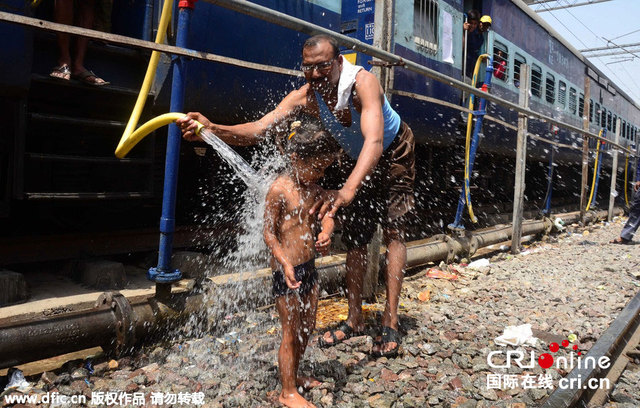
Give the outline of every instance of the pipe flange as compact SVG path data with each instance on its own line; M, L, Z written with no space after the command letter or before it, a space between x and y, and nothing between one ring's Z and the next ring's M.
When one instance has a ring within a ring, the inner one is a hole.
M446 264L451 263L455 260L456 254L456 247L460 245L455 239L447 235L443 234L439 234L434 236L431 242L437 241L438 242L443 242L447 244L447 248L448 250L447 255L445 260Z
M469 237L468 252L468 257L469 259L475 254L479 247L479 240L476 236L472 235Z
M106 306L112 309L115 315L115 322L116 336L114 341L104 347L117 356L125 354L133 348L136 342L135 333L135 326L133 320L133 310L129 301L120 292L105 292L99 296L95 306Z

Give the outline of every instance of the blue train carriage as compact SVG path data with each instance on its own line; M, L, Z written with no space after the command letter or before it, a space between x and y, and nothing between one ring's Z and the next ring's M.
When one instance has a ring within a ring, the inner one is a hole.
M157 212L144 210L159 201L162 183L162 144L149 137L125 160L114 159L113 153L134 104L149 58L149 52L92 41L89 46L84 65L113 83L105 87L91 87L74 80L67 81L50 78L49 74L57 62L56 34L51 32L0 20L0 45L3 55L0 65L0 102L3 130L0 134L0 234L50 231L54 226L62 231L105 227L103 219L122 220L121 226L114 222L112 228L157 224ZM104 18L109 26L102 29L137 39L151 39L151 28L144 34L145 0L117 2ZM53 21L53 1L0 0L0 11L20 17ZM153 116L155 92L144 109L143 120ZM114 212L121 214L132 211L133 217L113 217Z
M491 53L494 59L494 68L502 63L505 69L502 74L494 75L492 92L508 100L518 102L520 65L526 63L531 67L530 92L530 108L578 127L583 127L583 117L588 114L590 131L596 133L602 128L607 128L607 138L613 140L617 117L622 118L620 143L628 145L636 144L639 122L638 117L639 107L630 97L616 87L611 81L524 3L518 0L494 0L485 2L484 13L493 16L493 37ZM564 130L536 121L530 121L530 131L569 145L576 144L579 138ZM557 159L569 163L580 161L580 152L568 149L560 149ZM502 117L514 124L518 115L495 106L493 110L495 115ZM529 153L542 160L548 155L548 146L538 143ZM584 112L585 78L590 79L590 103L589 112ZM500 135L489 131L484 132L489 136L488 146L500 147ZM592 140L591 147L595 147L596 142Z
M2 102L14 124L2 137L0 213L6 216L10 200L22 200L37 208L41 203L64 202L73 210L89 201L144 208L150 200L157 203L161 186L164 138L149 138L124 160L114 160L112 153L130 113L150 52L92 42L86 64L113 84L107 88L89 88L76 82L62 83L47 77L55 62L55 34L1 22L3 49L13 64L0 64L0 93L11 96ZM502 57L507 66L502 78L493 77L493 93L517 102L519 64L526 63L533 67L531 108L580 126L584 108L584 76L592 77L590 118L593 131L600 122L613 130L616 117L623 117L623 137L631 143L637 139L638 107L519 0L404 0L376 2L372 0L261 0L256 3L362 40L460 80L462 75L463 12L472 6L493 17L493 28L486 43L497 64ZM200 110L220 123L234 123L254 119L273 107L287 92L303 83L303 77L195 60L188 63L185 110ZM190 48L238 59L292 69L299 67L301 46L308 36L201 1L195 4L188 43ZM412 127L419 143L439 148L460 150L462 134L458 129L459 111L436 101L460 105L461 91L399 67L377 68L390 94L391 103ZM111 18L111 33L152 40L162 4L161 0L137 0L130 2L114 2ZM164 57L142 119L169 111L170 59ZM515 132L489 122L480 150L512 157ZM18 0L0 0L1 10L52 20L52 2L42 2L37 8ZM344 56L370 70L370 57L343 49ZM493 105L491 115L515 124L517 115ZM546 135L552 131L549 125L532 121L531 132ZM545 160L548 149L540 144L531 153L540 160ZM200 160L188 148L183 164ZM556 137L570 144L575 141L564 130ZM566 152L567 159L577 163L580 153ZM158 214L147 210L152 226ZM152 24L143 24L149 16Z

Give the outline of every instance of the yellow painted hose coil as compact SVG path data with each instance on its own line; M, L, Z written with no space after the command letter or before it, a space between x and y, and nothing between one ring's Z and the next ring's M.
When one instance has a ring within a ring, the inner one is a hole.
M595 187L597 172L599 158L599 154L600 146L602 142L599 140L597 140L596 158L595 160L593 176L592 180L592 184L589 198L588 203L586 207L586 211L589 211L590 207L591 206ZM604 128L602 128L599 133L600 138L601 137L603 132Z
M470 218L473 223L477 223L477 218L475 217L469 197L470 197L470 192L468 191L467 184L470 189L470 176L469 172L470 156L470 151L472 128L472 122L473 114L469 112L467 122L467 127L465 149L464 183L465 195L465 200L468 210ZM478 58L476 62L472 78L472 86L475 86L477 82L477 75L483 60L489 58L489 54L481 54ZM469 110L473 111L474 94L471 94L469 98L469 102L468 106Z
M122 157L126 156L131 149L146 136L150 133L161 127L172 123L186 115L184 113L172 112L170 113L162 114L150 120L142 125L129 136L126 143L123 146L120 152ZM199 134L201 130L204 126L197 121L198 127L195 134Z

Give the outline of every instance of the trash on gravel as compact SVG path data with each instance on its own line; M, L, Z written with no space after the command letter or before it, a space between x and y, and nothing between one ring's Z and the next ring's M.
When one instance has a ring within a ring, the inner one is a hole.
M509 345L513 346L528 345L535 347L538 339L534 336L531 327L531 323L518 326L506 326L502 335L494 339L495 344L501 346L505 346Z
M480 268L490 266L490 262L488 259L484 258L473 261L467 265L468 268Z
M22 371L16 368L9 370L9 380L4 390L14 389L22 393L28 392L32 388L31 383L27 382Z

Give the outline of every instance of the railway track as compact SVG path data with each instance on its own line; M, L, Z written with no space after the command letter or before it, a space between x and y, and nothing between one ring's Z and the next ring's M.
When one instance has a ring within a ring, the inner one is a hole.
M577 366L565 377L568 388L557 388L544 403L543 408L588 407L597 407L602 406L608 401L610 393L614 390L616 384L623 374L625 369L640 358L640 290L631 300L600 338L592 347L583 359L592 358L598 363L591 365Z

